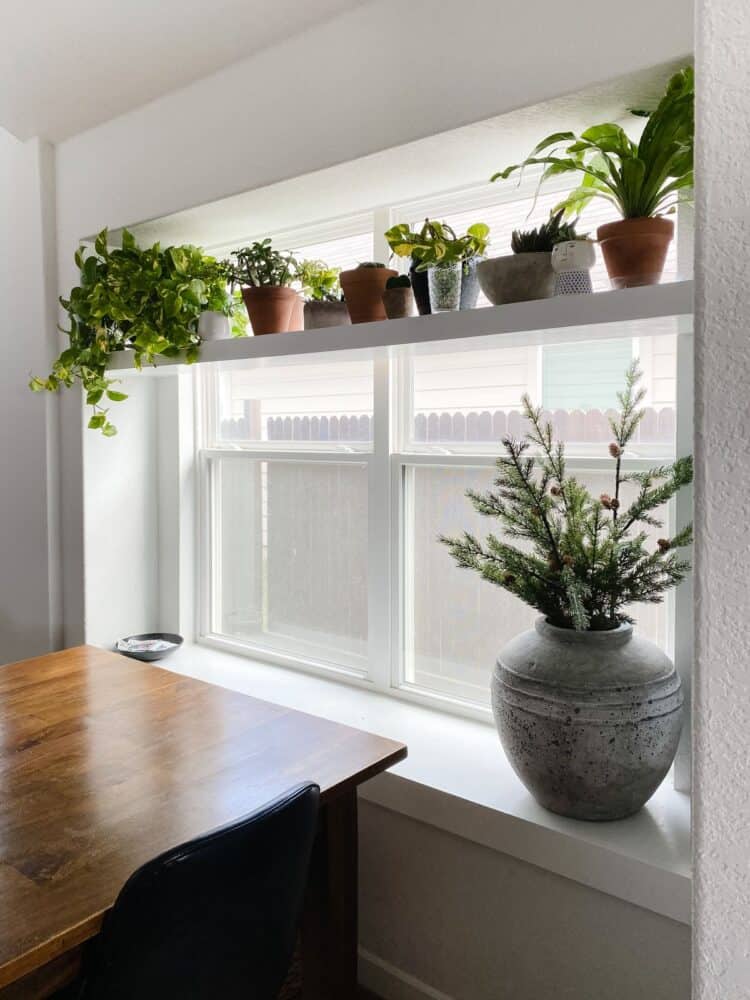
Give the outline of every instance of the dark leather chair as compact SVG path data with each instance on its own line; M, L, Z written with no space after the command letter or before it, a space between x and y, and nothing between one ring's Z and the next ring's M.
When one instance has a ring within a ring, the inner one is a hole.
M247 817L172 849L144 865L130 877L117 898L85 962L83 980L58 995L80 1000L234 1000L277 1000L293 954L318 816L319 790L315 784L299 785Z

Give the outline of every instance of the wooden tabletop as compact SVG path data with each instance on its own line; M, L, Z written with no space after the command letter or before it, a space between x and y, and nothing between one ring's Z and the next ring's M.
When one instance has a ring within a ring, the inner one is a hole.
M220 688L88 645L0 667L0 988L92 937L128 876L145 861L168 848L247 813L297 782L312 780L320 785L325 802L406 757L406 748L399 743Z

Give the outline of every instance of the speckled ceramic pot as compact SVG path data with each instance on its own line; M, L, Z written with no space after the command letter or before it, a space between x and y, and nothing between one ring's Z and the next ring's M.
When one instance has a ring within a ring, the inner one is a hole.
M683 697L679 678L671 661L657 646L634 633L630 624L605 632L579 632L554 627L540 617L535 628L516 636L500 653L492 680L493 711L503 747L513 768L537 801L552 812L579 819L600 821L620 819L640 810L662 781L674 760L681 730Z

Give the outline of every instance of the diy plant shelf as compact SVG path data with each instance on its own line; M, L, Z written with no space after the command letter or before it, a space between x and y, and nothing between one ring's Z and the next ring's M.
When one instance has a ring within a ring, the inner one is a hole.
M566 296L486 308L347 326L208 342L202 346L200 363L229 365L259 362L332 352L378 353L387 348L403 348L415 353L439 349L452 351L476 345L476 338L486 338L486 346L512 346L516 342L526 344L651 336L692 331L693 295L692 280L672 283L584 295ZM157 358L155 366L144 368L144 372L168 374L170 368L182 363L180 358ZM132 369L132 353L123 351L112 359L112 370Z

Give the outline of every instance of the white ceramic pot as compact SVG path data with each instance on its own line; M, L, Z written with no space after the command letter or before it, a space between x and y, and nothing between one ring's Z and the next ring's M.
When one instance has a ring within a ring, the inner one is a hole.
M223 339L227 339L231 337L231 329L229 317L219 312L213 311L206 311L200 314L198 325L198 333L201 337L203 341L213 341Z
M595 261L595 255L593 243L588 240L574 240L559 243L554 246L552 253L552 267L556 273L555 290L555 295L576 294L588 294L593 291L589 272Z

